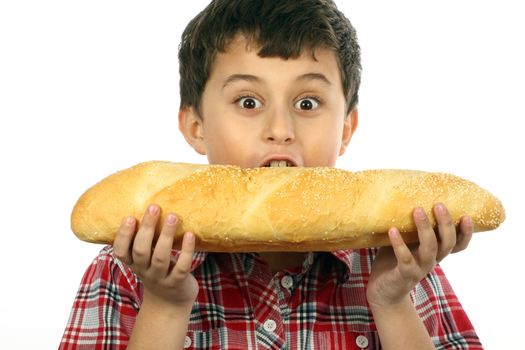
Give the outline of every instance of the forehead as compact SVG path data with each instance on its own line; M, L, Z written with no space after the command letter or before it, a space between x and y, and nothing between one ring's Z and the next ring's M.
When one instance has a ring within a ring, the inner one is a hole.
M236 36L229 44L224 51L217 54L211 67L210 74L208 80L223 80L234 74L248 74L270 78L270 80L283 80L312 73L321 74L326 77L329 81L337 86L341 86L341 80L339 67L335 52L332 50L324 48L317 48L313 51L308 49L303 52L299 57L286 59L281 57L260 57L258 54L260 47L248 41L242 36Z

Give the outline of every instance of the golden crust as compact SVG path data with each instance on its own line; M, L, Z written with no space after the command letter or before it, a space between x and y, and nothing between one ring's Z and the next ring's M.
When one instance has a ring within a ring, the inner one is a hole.
M398 227L407 241L417 241L417 231L412 219L412 212L415 207L421 206L430 214L434 203L444 202L457 225L462 215L471 215L477 231L493 230L505 220L504 208L497 198L472 182L450 174L405 170L372 170L353 172L332 168L241 168L236 166L191 164L152 161L140 164L107 177L85 192L74 207L71 218L72 231L82 240L98 243L112 243L123 218L131 214L140 220L148 205L154 202L161 207L163 215L173 211L180 218L175 247L179 246L183 232L192 231L197 237L197 250L234 252L245 251L321 251L389 245L387 232L390 227ZM433 215L429 216L435 226Z

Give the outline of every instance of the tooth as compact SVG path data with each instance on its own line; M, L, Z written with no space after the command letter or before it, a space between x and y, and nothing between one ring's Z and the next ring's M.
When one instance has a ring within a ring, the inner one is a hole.
M288 162L285 160L272 160L269 166L272 167L286 167L288 166Z

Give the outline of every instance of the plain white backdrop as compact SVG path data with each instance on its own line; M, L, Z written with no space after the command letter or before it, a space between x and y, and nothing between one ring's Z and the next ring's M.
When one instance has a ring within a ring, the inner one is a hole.
M82 275L102 246L80 242L69 229L69 213L81 192L108 174L142 161L155 159L201 163L208 162L187 145L177 129L178 95L177 48L184 25L209 1L18 1L1 1L0 5L0 146L2 165L0 187L1 232L0 275L0 347L7 349L57 349ZM471 180L490 190L504 202L508 220L497 230L475 235L467 251L449 256L442 265L487 349L516 348L525 342L523 315L525 308L519 281L523 276L522 200L525 196L523 181L525 52L523 42L525 27L518 1L386 1L341 1L337 3L356 27L362 51L363 74L360 95L360 123L349 149L336 165L342 169L401 168L451 172Z

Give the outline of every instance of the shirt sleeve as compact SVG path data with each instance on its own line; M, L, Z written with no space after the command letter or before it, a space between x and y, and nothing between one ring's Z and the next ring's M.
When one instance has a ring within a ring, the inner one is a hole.
M127 345L134 323L140 307L141 296L143 291L137 277L112 254L112 247L107 246L103 249L88 268L83 277L73 304L72 310L60 344L59 349L125 349Z
M411 296L417 311L420 317L423 321L437 349L483 349L479 339L468 317L440 266L438 265L426 278L422 280L412 292Z

